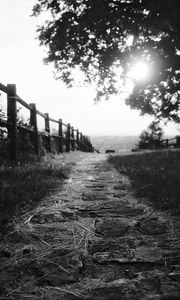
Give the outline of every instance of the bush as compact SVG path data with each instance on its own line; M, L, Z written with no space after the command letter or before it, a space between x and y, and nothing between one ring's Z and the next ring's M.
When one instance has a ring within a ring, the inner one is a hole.
M140 149L157 148L162 146L161 142L163 135L163 131L158 122L153 121L148 127L146 131L145 129L141 134L139 138L138 147Z

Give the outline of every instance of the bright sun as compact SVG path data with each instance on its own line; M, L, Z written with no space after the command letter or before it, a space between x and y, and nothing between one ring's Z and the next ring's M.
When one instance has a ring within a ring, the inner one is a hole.
M128 75L129 75L130 78L136 81L142 81L147 79L150 74L150 69L147 63L143 62L138 62L134 64L131 69Z

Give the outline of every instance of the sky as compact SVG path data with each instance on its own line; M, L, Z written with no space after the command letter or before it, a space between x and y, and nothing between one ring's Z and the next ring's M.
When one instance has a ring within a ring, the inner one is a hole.
M39 22L38 18L31 17L31 11L35 0L0 0L0 82L5 85L9 83L17 85L17 94L28 103L36 103L38 109L43 113L48 112L51 117L57 119L62 118L64 123L71 123L72 126L87 135L113 135L126 136L139 135L151 122L153 118L147 117L142 117L138 111L132 110L125 104L123 99L119 96L113 97L107 101L102 101L97 104L93 101L95 93L91 87L73 88L69 89L60 81L55 80L53 74L53 67L43 65L43 59L45 56L45 50L39 46L39 42L36 38L36 27ZM165 128L165 134L170 135L175 135L180 133L175 125L171 124Z

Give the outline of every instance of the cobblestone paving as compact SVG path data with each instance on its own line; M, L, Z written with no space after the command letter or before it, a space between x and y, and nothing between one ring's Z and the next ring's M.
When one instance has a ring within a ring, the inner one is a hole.
M73 167L70 176L61 189L54 189L51 196L44 199L41 205L27 218L23 219L21 231L23 238L24 247L21 253L28 280L24 280L24 285L16 292L11 293L12 299L23 299L22 290L29 299L61 299L65 300L86 299L92 300L133 299L154 299L159 300L180 299L180 257L179 252L180 244L179 237L180 221L162 213L153 211L145 199L135 199L129 180L124 176L119 174L107 160L107 155L101 154L83 154L81 158ZM12 270L3 277L11 281Z

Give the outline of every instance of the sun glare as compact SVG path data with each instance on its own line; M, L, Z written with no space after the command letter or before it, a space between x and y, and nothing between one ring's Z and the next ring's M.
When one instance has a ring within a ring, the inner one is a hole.
M134 64L131 69L129 73L129 77L133 80L138 81L142 81L147 79L150 74L150 69L147 63L143 62L138 62Z

